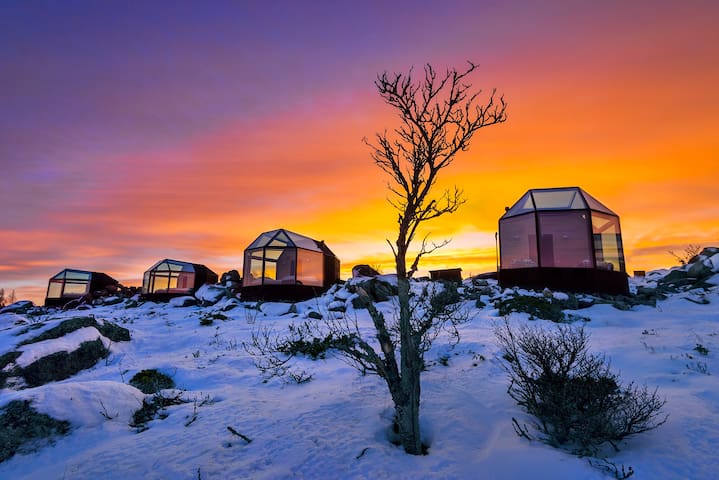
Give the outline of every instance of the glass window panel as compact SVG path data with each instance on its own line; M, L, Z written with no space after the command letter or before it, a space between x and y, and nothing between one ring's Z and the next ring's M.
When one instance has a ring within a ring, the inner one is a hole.
M151 293L167 293L170 286L170 276L166 273L160 272L156 272L151 276L153 277L152 284L152 289Z
M242 282L243 286L254 286L262 284L262 249L252 250L254 251L246 250L243 267L243 277Z
M308 237L291 232L287 232L292 241L295 246L312 251L321 252L321 249L317 245L316 241Z
M66 272L67 271L63 270L51 278L53 279L60 280L64 280Z
M66 282L64 288L63 297L68 296L73 296L84 295L87 291L89 285L88 283L84 283Z
M168 262L167 264L170 271L174 272L187 271L192 271L194 270L190 264L178 262Z
M165 272L170 270L170 267L168 263L166 262L164 262L159 264L152 270L154 270L158 272Z
M567 211L568 212L545 212L539 214L540 256L541 267L593 268L592 248L589 236L589 219L587 213Z
M284 248L289 246L291 245L287 242L282 241L278 239L273 239L268 245L268 247L277 247Z
M616 271L625 271L623 252L621 240L621 236L618 218L614 216L593 212L592 217L594 246L597 263L597 268Z
M55 280L51 280L49 284L48 292L47 297L50 298L59 298L61 297L63 282Z
M265 285L269 284L273 284L277 283L277 262L270 260L266 260L264 263L264 275L262 278L263 282Z
M195 274L191 272L182 272L178 278L178 288L189 289L195 288L194 287Z
M295 272L297 249L295 248L288 248L283 250L276 263L275 278L279 284L295 284L296 282Z
M561 208L565 209L572 208L577 208L573 202L575 198L576 191L574 188L569 190L533 191L534 202L537 209L557 209ZM580 208L587 208L583 201Z
M571 209L585 209L587 208L585 203L581 196L579 195L577 191L575 191L572 203L570 206Z
M277 230L272 230L274 231L267 232L260 235L247 249L252 249L265 246L269 243L277 232Z
M292 241L290 237L287 232L283 231L280 231L275 238L275 240L283 242L283 243L291 245Z
M535 221L533 213L504 219L500 220L499 231L501 268L506 269L516 268L537 267L538 264Z
M266 259L275 260L277 260L283 253L286 249L276 249L266 248L264 254Z
M323 286L323 260L324 256L322 253L309 251L302 249L298 249L297 254L297 283L299 284L313 286Z
M534 210L534 204L533 204L530 192L526 192L522 198L518 201L505 213L504 217L510 217L530 212Z
M66 274L65 278L69 280L78 280L89 281L91 274L90 272L73 271L69 270L66 273Z
M591 209L610 214L614 215L614 213L608 208L592 196L586 192L582 191L584 197L585 197L588 204Z
M149 271L146 271L143 276L142 291L143 295L151 292L151 288L150 281L151 277Z
M277 234L267 246L285 247L290 246L294 246L291 240L285 232L279 231Z

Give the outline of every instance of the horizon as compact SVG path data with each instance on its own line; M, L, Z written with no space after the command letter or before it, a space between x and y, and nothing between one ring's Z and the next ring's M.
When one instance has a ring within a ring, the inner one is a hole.
M671 267L687 245L719 246L716 169L719 66L719 3L698 0L689 2L604 2L600 5L553 2L546 6L527 1L505 2L400 3L390 12L379 3L278 2L265 6L218 2L209 7L195 2L121 6L115 3L4 2L0 7L0 106L0 203L5 208L0 227L0 288L41 305L49 278L67 267L103 272L128 286L141 285L142 273L162 257L204 264L219 274L242 267L243 250L262 232L282 227L325 242L340 259L344 279L356 263L378 266L385 274L395 270L387 240L396 237L396 215L387 202L386 177L373 163L363 139L397 125L395 112L381 101L373 82L380 72L406 72L430 63L439 71L477 61L481 67L469 79L474 89L503 94L509 106L507 123L480 130L465 153L441 177L438 187L459 186L467 202L456 213L426 224L431 242L452 238L450 245L421 260L420 275L432 269L461 267L464 276L495 270L495 234L499 217L529 189L578 185L619 215L628 272Z

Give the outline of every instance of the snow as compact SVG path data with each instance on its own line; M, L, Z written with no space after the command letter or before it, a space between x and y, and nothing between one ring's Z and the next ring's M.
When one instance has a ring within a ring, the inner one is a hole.
M145 395L133 386L113 381L86 381L84 382L65 382L49 384L40 388L35 388L21 391L9 396L11 400L18 399L31 400L34 408L59 420L67 420L76 428L82 429L100 427L108 421L107 416L112 417L120 422L128 423L132 418L133 413L141 407Z
M220 306L175 308L166 304L145 303L135 308L101 305L89 310L96 319L112 321L130 330L131 342L105 342L112 352L107 360L66 380L30 389L0 391L0 406L19 398L32 399L35 409L72 423L71 433L34 453L18 454L0 465L0 478L25 479L97 478L110 479L340 478L547 479L604 479L613 477L571 454L517 436L511 424L512 416L527 424L530 420L506 393L507 381L493 328L502 321L492 303L479 310L470 302L472 320L461 327L461 342L453 347L441 336L426 355L428 369L422 376L421 424L430 455L413 457L386 441L393 410L387 387L378 376L364 376L331 354L324 360L296 359L296 367L313 374L312 381L297 385L273 379L266 382L241 344L264 324L281 330L313 310L328 316L331 303L339 300L364 333L373 331L366 310L354 310L345 289L297 304L290 315L290 304L263 302L258 310L240 305L223 313L229 318L202 327L200 317ZM719 459L714 452L719 441L719 286L702 294L708 305L688 301L695 292L673 294L654 307L642 306L624 312L602 303L577 312L591 321L584 323L593 352L605 354L624 382L645 383L666 398L667 424L621 443L619 453L608 452L611 463L633 467L637 478L717 478ZM150 422L148 430L138 433L127 424L145 396L127 382L139 370L155 368L172 377L188 403L166 408L167 418ZM22 350L17 362L24 365L44 354L77 348L81 342L101 336L90 326L57 339L14 348L23 338L15 315L0 328L1 351ZM527 323L549 329L556 325L544 320L529 321L525 313L508 316L511 325ZM75 311L53 313L53 322L79 315ZM390 316L395 307L391 301L376 304L381 311ZM251 444L230 432L228 426L252 439ZM709 350L706 356L695 350L698 344ZM448 357L446 367L437 360Z

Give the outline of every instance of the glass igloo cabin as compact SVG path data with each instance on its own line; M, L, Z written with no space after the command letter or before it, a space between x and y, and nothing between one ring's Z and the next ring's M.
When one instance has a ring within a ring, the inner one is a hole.
M63 306L72 300L80 298L88 294L106 289L107 287L119 285L118 281L103 273L73 269L64 269L49 280L45 301L45 306Z
M200 287L205 284L213 284L218 282L218 275L204 265L169 259L164 259L159 261L144 273L142 288L142 293L145 298L156 300L165 300L178 296L191 295Z
M620 294L628 292L628 283L625 266L619 218L614 212L579 187L529 189L499 220L499 236L500 258L499 282L502 287L517 286L536 289L546 288L570 291Z
M323 242L283 229L278 229L263 233L245 249L244 256L242 287L242 298L272 300L302 300L311 298L325 291L339 279L340 261Z

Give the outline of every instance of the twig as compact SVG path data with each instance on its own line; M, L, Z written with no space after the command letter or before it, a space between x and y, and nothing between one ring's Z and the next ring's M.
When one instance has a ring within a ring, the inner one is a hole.
M366 447L354 458L359 459L363 456L364 456L367 451L368 451L370 447Z
M101 404L102 409L99 413L108 420L112 420L118 416L119 416L119 412L118 412L113 416L109 414L106 407L102 401L103 400L99 400L100 406Z
M232 427L231 426L227 426L228 431L234 435L235 435L241 438L247 442L248 444L252 442L252 439L244 435L236 430Z
M528 434L528 430L526 426L521 426L516 419L517 418L512 417L512 419L513 427L518 436L523 437L531 441L532 441L532 437Z

